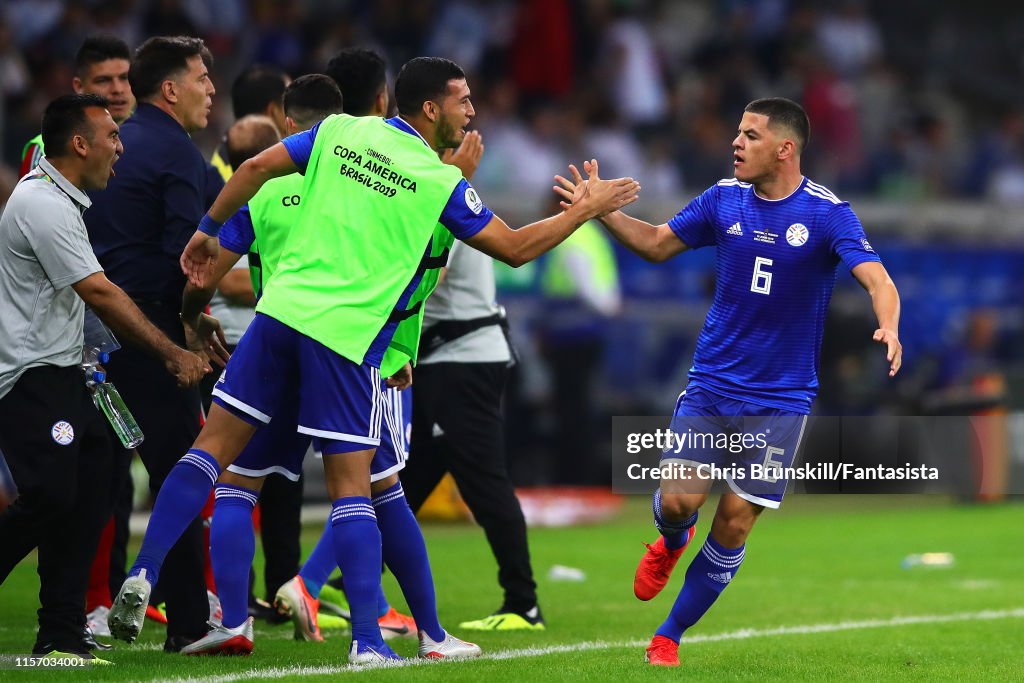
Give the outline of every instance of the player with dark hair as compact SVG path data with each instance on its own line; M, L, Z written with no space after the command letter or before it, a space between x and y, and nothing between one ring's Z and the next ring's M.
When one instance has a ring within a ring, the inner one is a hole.
M273 121L281 137L288 134L284 113L283 96L286 88L291 81L290 77L282 70L275 66L256 64L244 70L233 82L231 90L232 112L236 120L252 114L259 114L267 116ZM226 183L236 166L229 160L227 152L227 141L223 140L211 156L211 163Z
M383 558L399 580L429 563L424 549L402 542L416 535L380 534L377 515L395 516L397 525L417 525L399 485L372 500L370 474L382 427L391 416L382 399L382 386L408 386L420 329L416 322L399 332L400 324L422 315L422 302L411 303L425 270L446 246L435 241L438 222L448 228L449 241L457 237L511 265L520 266L554 247L587 219L635 201L640 186L630 179L604 180L595 175L578 187L568 211L514 231L487 209L457 168L441 163L437 150L459 146L475 113L464 74L454 62L418 57L402 67L395 96L408 104L403 83L424 95L420 105L393 119L333 115L308 131L290 137L242 165L224 188L180 259L192 283L204 286L218 255L217 231L269 179L304 171L302 210L290 230L275 274L265 285L254 322L243 337L215 393L215 402L201 436L173 470L157 502L137 561L114 603L110 622L113 635L133 640L141 629L143 611L167 549L199 508L222 470L232 464L258 428L297 400L299 432L315 436L322 453L332 508L332 531L337 560L343 574L352 613L351 663L381 665L399 657L382 641L376 618L376 598ZM410 605L420 631L420 656L427 658L473 656L480 651L425 620L434 608L431 585L430 604ZM407 356L386 354L396 341L407 349ZM366 230L367 225L387 226L387 230Z
M849 204L801 174L800 157L809 140L809 121L801 106L782 97L754 100L745 109L733 144L735 177L717 182L665 224L655 226L617 211L602 218L609 231L630 249L650 262L662 262L689 249L715 245L718 251L716 291L698 341L687 387L676 403L672 427L677 433L759 436L763 439L737 459L720 449L695 447L663 455L663 460L686 468L680 480L663 480L653 499L654 522L661 534L643 557L635 575L634 592L640 600L650 600L664 588L677 561L694 536L699 510L707 499L711 480L695 469L711 465L740 473L726 478L730 490L721 497L708 536L687 569L685 583L666 621L658 628L645 655L653 665L678 666L678 642L686 630L696 624L738 572L745 555L745 541L764 508L779 508L788 482L772 470L792 466L818 385L817 371L825 314L835 280L836 268L841 262L870 295L878 323L872 339L885 346L890 378L901 368L902 348L898 338L899 294ZM560 178L562 196L568 198L581 179L573 167L575 182Z
M386 69L386 64L383 58L373 50L355 47L342 50L329 60L325 73L335 81L344 95L344 112L356 116L365 116L375 113L382 116L388 113L388 99Z
M129 117L135 104L128 78L131 56L128 45L120 39L112 36L99 35L86 38L76 56L72 86L75 93L95 94L104 97L114 122L120 124ZM41 133L27 143L22 151L21 176L31 171L45 152Z

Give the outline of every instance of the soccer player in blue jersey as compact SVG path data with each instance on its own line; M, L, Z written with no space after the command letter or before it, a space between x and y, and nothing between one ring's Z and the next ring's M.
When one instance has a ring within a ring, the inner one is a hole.
M745 541L763 509L780 507L787 481L770 473L773 468L791 466L818 386L817 368L826 310L840 261L869 293L878 322L873 339L886 347L890 378L900 370L902 351L897 332L900 307L898 292L849 205L801 174L799 158L809 139L809 121L800 104L779 97L752 101L745 109L733 145L735 176L709 188L666 223L656 226L615 211L602 219L611 233L630 249L650 262L662 262L689 249L717 246L717 283L713 302L698 340L688 384L675 405L673 431L702 434L761 437L740 459L718 449L696 447L664 455L689 468L690 481L663 481L653 500L654 520L661 535L647 550L635 575L634 592L640 600L650 600L662 590L683 551L694 535L699 510L707 499L710 480L700 479L699 466L737 467L718 505L709 535L686 571L685 583L666 621L658 628L646 653L648 663L678 667L678 645L682 634L702 617L736 574L744 558ZM562 196L568 198L575 183L559 177Z
M289 402L298 401L300 431L321 438L328 489L333 501L332 526L336 556L343 573L353 620L349 662L378 666L399 658L382 641L375 612L382 557L382 538L376 520L383 510L370 499L370 468L385 415L380 398L382 356L408 310L400 308L419 284L431 254L431 236L440 222L457 238L512 265L522 265L554 247L585 221L636 201L639 184L628 178L605 180L595 174L573 191L573 206L563 213L513 231L483 205L475 191L438 161L436 151L460 145L474 113L464 73L455 63L439 58L417 58L404 65L395 86L400 115L387 121L332 115L307 132L293 135L241 165L220 194L181 258L182 267L193 284L204 287L219 252L217 230L270 179L299 171L306 175L301 214L289 231L284 256L261 296L256 316L230 360L200 438L172 470L157 502L138 557L117 598L109 620L113 635L132 641L138 634L147 601L167 551L184 528L188 515L199 509L222 470L233 463L258 428ZM479 654L442 630L432 636L418 620L421 658L455 657ZM385 181L376 183L339 159L348 148L342 141L368 153ZM408 382L409 374L401 371L388 378L389 387ZM391 169L392 158L403 162L402 173ZM286 323L294 314L305 318L303 323ZM392 502L405 498L399 487Z

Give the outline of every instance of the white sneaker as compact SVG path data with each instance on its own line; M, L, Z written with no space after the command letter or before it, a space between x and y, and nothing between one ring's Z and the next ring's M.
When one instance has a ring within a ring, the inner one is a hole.
M423 658L456 660L479 657L482 653L481 648L477 645L457 638L446 632L445 637L441 642L435 642L423 631L419 631L419 643L418 657Z
M209 590L207 590L208 601L209 605L209 621L215 626L221 626L223 615L223 611L220 599L216 594Z
M139 575L131 576L126 579L113 602L113 605L108 615L108 624L112 637L130 642L134 641L138 637L143 625L152 587L146 577L146 572L144 568Z
M219 624L215 626L207 635L195 642L183 648L180 652L184 655L250 655L253 650L253 617L248 617L240 626L230 629Z
M279 613L287 614L293 621L295 639L318 642L323 640L318 621L319 601L309 594L301 577L296 575L278 589L275 595L274 604Z
M350 649L348 661L350 665L368 668L375 668L395 666L405 660L398 655L385 643L381 649L377 649L360 644L358 640L353 640Z
M110 637L111 633L108 624L109 608L101 605L92 610L87 616L87 624L94 636Z

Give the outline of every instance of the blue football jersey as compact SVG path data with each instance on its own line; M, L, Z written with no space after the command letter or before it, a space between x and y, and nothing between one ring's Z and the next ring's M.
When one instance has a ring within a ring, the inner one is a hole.
M752 403L807 414L818 389L817 373L826 312L840 260L850 269L863 262L880 260L866 239L862 225L849 206L824 187L804 178L796 191L781 200L767 200L757 196L752 185L733 179L721 180L692 201L667 224L689 248L717 246L717 281L714 299L698 339L690 375L691 384Z

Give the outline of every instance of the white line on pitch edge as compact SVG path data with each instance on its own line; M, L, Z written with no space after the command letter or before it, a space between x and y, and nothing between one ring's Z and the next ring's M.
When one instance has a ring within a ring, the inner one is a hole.
M744 629L722 633L684 637L682 645L777 636L817 634L856 630L969 621L984 621L1004 619L1024 618L1024 608L1003 610L989 610L938 615L922 615L796 626L788 626L766 629ZM231 683L238 681L278 679L290 676L323 675L377 671L348 665L325 666L298 666L265 668L215 676L185 677L157 680L151 683ZM503 660L574 652L645 647L649 640L632 640L618 642L594 641L510 650L501 650L484 654L479 660ZM410 659L397 666L439 665L444 663ZM454 662L450 665L464 665L469 662Z

